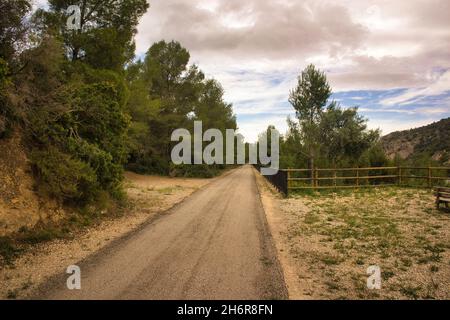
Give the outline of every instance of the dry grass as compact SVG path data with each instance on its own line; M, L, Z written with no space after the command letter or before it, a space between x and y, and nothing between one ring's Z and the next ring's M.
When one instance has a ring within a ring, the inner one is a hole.
M303 294L311 298L332 299L450 299L450 215L434 209L434 198L430 190L384 188L364 191L345 191L337 193L298 195L288 199L279 199L278 203L285 227L282 236L294 264L298 279L298 286L302 288ZM382 288L378 290L369 290L366 285L367 277L366 270L369 265L379 265L382 273Z

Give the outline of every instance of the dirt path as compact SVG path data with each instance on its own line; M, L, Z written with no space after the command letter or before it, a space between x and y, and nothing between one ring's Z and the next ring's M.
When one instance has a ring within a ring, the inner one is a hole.
M55 299L277 299L288 298L283 279L258 193L254 175L250 166L245 166L211 183L172 209L170 213L143 227L106 247L97 254L79 263L81 270L81 290L67 290L66 285L67 274L55 276L39 289L38 298Z

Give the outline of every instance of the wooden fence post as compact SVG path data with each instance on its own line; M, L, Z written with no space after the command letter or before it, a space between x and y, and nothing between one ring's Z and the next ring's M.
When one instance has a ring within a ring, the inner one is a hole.
M336 169L332 172L334 172L334 186L336 190L337 184L337 174Z
M431 180L432 175L430 174L432 174L431 167L428 167L428 187L431 188L432 188L432 178Z
M316 167L315 169L315 186L317 189L318 185L318 171Z
M397 170L398 172L398 186L401 186L402 182L402 171L400 165Z
M288 171L282 170L281 173L281 177L280 177L282 181L282 192L284 192L285 196L288 197L289 195L289 178L290 172Z
M358 189L359 187L359 171L360 170L356 169L356 177L357 175L356 183Z
M288 167L287 174L287 187L288 191L291 186L291 184L290 177L291 177L289 168Z

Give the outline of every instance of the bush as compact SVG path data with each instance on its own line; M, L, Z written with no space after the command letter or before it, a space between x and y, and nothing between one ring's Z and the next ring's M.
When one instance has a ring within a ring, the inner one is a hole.
M85 204L96 200L100 191L106 191L116 198L122 198L121 184L123 177L123 166L127 156L126 141L125 137L129 123L129 119L119 102L121 98L113 84L107 83L97 83L86 85L72 84L67 85L56 94L54 106L49 106L45 111L41 110L32 119L31 161L35 167L40 186L40 191L53 197L68 202L81 202Z
M0 139L9 137L12 131L10 124L10 119L12 115L11 109L8 103L7 95L6 90L10 81L8 74L9 73L7 62L0 58Z
M45 195L64 200L86 200L92 197L99 188L96 173L89 165L66 154L53 147L46 150L33 150L30 156L32 162L33 162L39 186L39 191Z
M199 165L177 165L171 164L170 171L170 176L185 177L211 178L219 174L220 172L219 168L216 166L203 164Z
M19 253L21 250L16 247L13 243L11 239L6 237L0 237L0 257L2 258L3 262L7 264L11 264L14 259Z

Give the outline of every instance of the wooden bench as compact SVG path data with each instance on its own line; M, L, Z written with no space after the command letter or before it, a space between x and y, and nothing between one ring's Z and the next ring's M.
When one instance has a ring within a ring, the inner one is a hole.
M443 203L445 203L447 209L450 202L450 188L448 187L436 187L435 191L436 199L436 205L438 209L440 208L440 204Z

